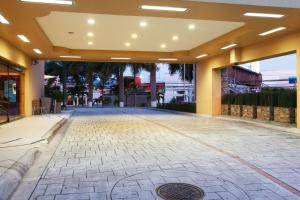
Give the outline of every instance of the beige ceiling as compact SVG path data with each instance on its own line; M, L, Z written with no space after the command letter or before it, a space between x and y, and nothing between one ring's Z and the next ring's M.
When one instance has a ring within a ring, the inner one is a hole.
M35 59L61 59L60 56L73 55L81 56L81 60L98 61L111 61L111 57L132 57L131 61L142 62L156 62L160 58L168 58L179 59L175 62L195 63L199 61L196 57L203 54L208 54L208 58L212 56L221 54L230 50L223 50L219 48L235 42L241 48L270 39L288 34L300 30L300 9L263 6L240 5L246 3L250 4L254 1L226 0L226 4L213 2L225 2L225 0L195 0L191 1L183 0L76 0L74 6L65 6L25 3L15 0L5 0L0 5L0 13L10 21L9 25L0 24L0 37L25 53ZM190 12L183 13L171 12L143 11L139 8L142 4L183 7L189 8ZM279 19L253 18L242 16L246 12L280 13L286 16ZM257 34L280 26L284 26L288 28L281 32L264 37ZM88 31L93 31L95 35L93 39L94 46L87 46L89 39L86 35ZM96 25L90 28L86 23L86 18L91 16L96 18ZM141 19L149 21L147 29L142 29L137 25ZM28 37L31 43L24 43L16 36L20 33ZM196 24L196 29L191 32L186 28L188 24L193 22ZM130 36L135 31L140 37L136 40L132 40ZM178 34L179 40L174 42L171 38L174 34ZM255 0L258 5L271 0ZM33 51L34 47L40 49L42 54L37 54ZM124 47L124 42L131 42L131 48ZM159 47L164 42L168 47L163 50ZM283 0L273 0L279 5ZM289 4L293 0L285 0L287 6ZM240 4L227 4L231 2L240 2ZM76 33L72 35L66 33L71 31Z
M150 51L166 51L164 52L174 51L189 50L197 46L205 43L213 39L229 32L244 25L244 23L206 20L180 19L156 17L128 16L81 13L63 12L51 12L51 14L37 19L42 28L54 46L58 46L73 49L114 50ZM97 22L93 25L86 24L89 18L93 19ZM140 27L139 22L147 22L147 27ZM187 27L191 24L195 25L195 29L191 30ZM86 36L88 32L92 32L95 36L91 37ZM130 38L132 34L137 34L138 38L134 39ZM178 36L179 40L173 40L172 36ZM161 44L165 44L167 48L160 48ZM125 43L131 43L130 47L125 46ZM89 45L88 42L93 42L93 45Z

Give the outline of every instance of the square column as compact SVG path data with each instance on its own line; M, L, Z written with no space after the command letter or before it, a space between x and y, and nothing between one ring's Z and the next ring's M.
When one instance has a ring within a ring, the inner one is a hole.
M296 120L297 128L300 128L300 83L299 85L300 81L300 47L297 51L297 78L297 103L296 114L297 118Z
M150 77L151 91L151 107L157 107L157 103L156 90L156 64L152 64L154 65L151 65Z
M196 100L197 106L197 114L213 116L211 115L220 115L221 113L221 70L219 69L215 69L205 65L199 64L197 64L196 69L196 86L197 102Z

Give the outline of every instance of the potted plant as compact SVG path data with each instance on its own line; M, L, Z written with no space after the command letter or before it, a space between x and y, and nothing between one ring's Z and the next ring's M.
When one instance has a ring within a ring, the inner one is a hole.
M258 97L257 93L244 93L246 94L242 94L243 103L242 104L242 115L244 118L248 118L253 119L257 118L257 111Z
M295 123L295 118L296 98L296 90L288 89L282 89L277 91L277 103L275 107L274 108L274 121L284 123Z
M222 115L229 115L231 114L230 110L231 112L231 99L232 95L230 94L225 94L224 96L223 94L222 101L221 109Z
M62 92L60 91L53 91L52 96L53 101L54 99L54 113L61 113L61 105L64 99L64 96Z
M242 103L242 94L235 94L234 96L233 94L232 101L231 99L232 103L230 107L230 111L232 116L241 117L242 115L242 106L243 108Z

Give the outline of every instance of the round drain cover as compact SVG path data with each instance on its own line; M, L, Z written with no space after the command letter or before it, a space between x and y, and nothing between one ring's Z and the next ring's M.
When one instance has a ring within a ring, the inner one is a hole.
M203 200L205 195L204 191L200 188L196 186L188 184L182 183L170 183L162 185L156 189L158 196L165 200Z

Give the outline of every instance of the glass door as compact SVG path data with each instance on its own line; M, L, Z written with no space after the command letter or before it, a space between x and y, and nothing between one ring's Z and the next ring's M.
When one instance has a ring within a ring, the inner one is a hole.
M8 107L9 109L9 102L7 94L6 96L8 89L8 85L7 83L9 70L8 72L8 66L4 65L5 64L0 63L0 123L4 123L9 121L9 112Z

